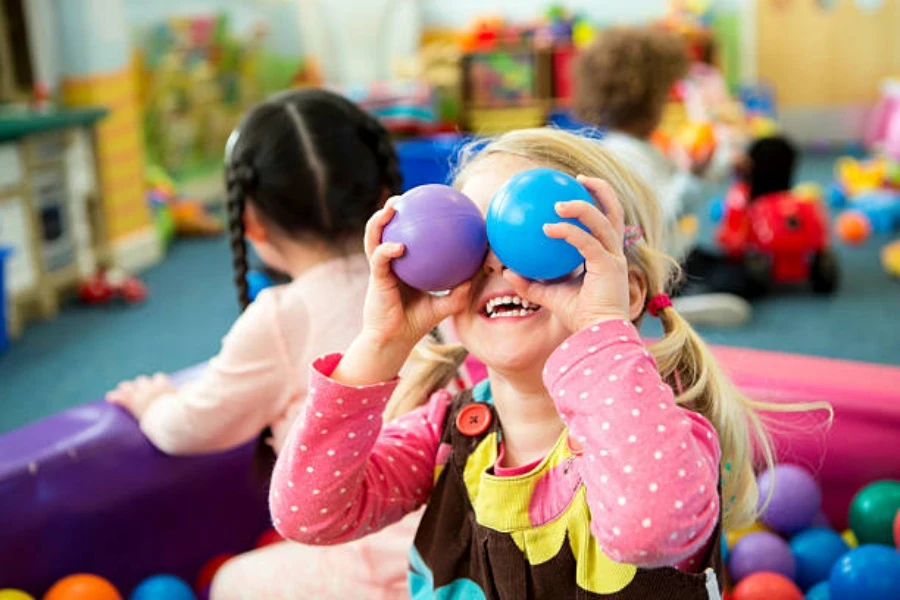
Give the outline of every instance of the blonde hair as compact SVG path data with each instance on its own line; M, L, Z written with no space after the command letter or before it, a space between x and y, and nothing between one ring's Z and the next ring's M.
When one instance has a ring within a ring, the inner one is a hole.
M774 452L759 411L804 411L814 409L831 410L827 403L793 404L773 404L755 401L743 395L723 372L706 344L674 308L668 307L658 313L665 335L649 347L663 380L676 392L676 402L706 417L717 430L722 453L721 474L724 515L723 528L730 529L749 525L757 516L758 493L754 468L754 443L769 467L774 466ZM610 184L624 207L626 226L640 226L644 240L627 247L626 256L630 267L645 279L648 299L667 290L680 275L678 264L661 250L663 230L661 209L649 188L595 141L574 134L548 128L509 131L480 150L472 146L463 153L455 180L455 187L461 187L480 162L493 155L512 155L574 175L581 174L602 178ZM401 383L389 405L404 413L425 401L435 382L448 380L466 355L461 346L429 346L417 350L414 360L419 364L413 376Z

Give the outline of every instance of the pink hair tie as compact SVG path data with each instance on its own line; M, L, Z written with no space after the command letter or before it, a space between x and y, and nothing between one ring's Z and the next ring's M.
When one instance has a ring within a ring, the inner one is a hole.
M642 230L640 226L627 226L624 230L624 248L628 248L638 242L642 238L643 234Z
M647 304L647 310L651 316L656 317L658 316L660 310L673 306L671 300L666 293L660 293L649 300Z

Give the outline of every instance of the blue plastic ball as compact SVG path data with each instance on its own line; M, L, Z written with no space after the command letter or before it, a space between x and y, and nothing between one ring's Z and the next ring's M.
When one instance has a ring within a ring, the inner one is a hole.
M801 532L792 538L789 545L794 556L796 565L795 581L802 590L806 590L819 583L827 580L833 566L839 559L851 549L836 531L820 528L813 528Z
M900 598L900 552L890 547L878 545L863 545L847 553L836 562L830 574L829 585L830 595L834 600L848 598L854 600L885 600L889 598Z
M542 231L545 224L564 222L571 223L588 230L576 219L563 219L557 215L555 208L557 202L580 200L594 203L591 193L574 178L564 173L548 168L538 168L517 173L493 196L487 215L487 236L491 249L505 266L524 277L535 280L554 280L570 274L585 261L577 249L564 240L550 238Z
M162 574L150 577L141 582L133 591L129 597L129 600L196 600L196 596L190 586L182 580L175 576Z
M830 600L829 583L826 581L822 581L806 592L805 600Z
M708 208L710 221L714 224L718 224L722 219L724 215L725 205L725 201L724 197L720 196L713 199L710 203Z

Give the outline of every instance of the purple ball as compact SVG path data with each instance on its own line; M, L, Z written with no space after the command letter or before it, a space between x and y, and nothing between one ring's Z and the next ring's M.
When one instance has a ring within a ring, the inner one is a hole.
M392 269L399 279L414 288L428 292L447 291L471 278L481 266L487 251L487 241L485 220L476 204L466 196L448 186L436 184L414 187L392 203L396 213L383 231L382 242L399 242L405 245L404 255L392 261Z
M759 521L772 530L785 535L790 535L809 527L821 509L822 497L820 486L810 472L797 465L785 464L774 467L774 478L771 469L758 476L759 498L759 507L762 509L771 489L775 488L770 501L765 507Z
M777 535L767 532L759 532L746 535L739 539L731 551L728 566L734 584L751 574L764 571L778 573L792 580L795 575L796 566L794 557L788 544Z

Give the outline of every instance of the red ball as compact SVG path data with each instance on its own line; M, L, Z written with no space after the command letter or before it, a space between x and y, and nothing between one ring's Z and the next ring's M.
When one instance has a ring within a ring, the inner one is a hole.
M895 545L900 551L900 511L899 509L895 517L893 527L894 539Z
M733 600L803 600L803 594L792 581L780 574L768 572L757 572L743 579L735 588L733 594Z
M194 589L199 592L210 585L216 573L221 567L226 562L237 555L234 554L220 554L209 560L200 570L195 580Z
M272 528L260 535L256 542L255 548L261 548L273 544L285 541L283 537L273 528Z

